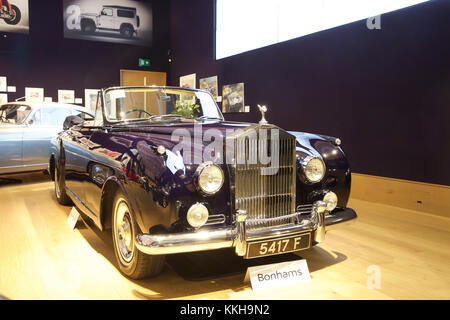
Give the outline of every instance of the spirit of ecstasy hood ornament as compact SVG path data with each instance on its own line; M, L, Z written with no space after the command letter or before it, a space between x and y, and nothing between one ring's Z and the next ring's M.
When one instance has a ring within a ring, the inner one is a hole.
M267 111L267 107L265 105L263 106L258 105L259 111L260 111L262 115L262 119L259 122L260 125L264 125L268 124L267 120L265 118L265 114Z

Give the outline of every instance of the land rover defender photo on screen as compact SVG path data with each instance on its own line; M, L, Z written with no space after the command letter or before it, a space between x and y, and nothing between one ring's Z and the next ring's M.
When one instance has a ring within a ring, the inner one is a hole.
M140 20L136 8L120 6L112 6L104 5L100 13L99 14L83 13L80 16L80 24L81 32L88 34L92 34L97 31L111 31L120 33L124 38L131 38L138 33L137 32L140 25Z

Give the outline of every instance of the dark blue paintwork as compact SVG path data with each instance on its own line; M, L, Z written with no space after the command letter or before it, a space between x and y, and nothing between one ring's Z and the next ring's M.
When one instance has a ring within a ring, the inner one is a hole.
M192 229L185 220L187 209L195 202L204 202L210 210L210 215L223 214L227 217L224 224L206 226L202 228L219 228L232 223L230 200L230 189L227 165L222 166L225 176L225 182L220 191L213 196L205 197L198 192L193 182L193 176L198 165L185 165L185 172L170 170L170 165L173 155L170 151L176 143L170 140L173 129L182 128L193 131L194 120L178 119L170 122L129 124L111 127L94 127L92 122L86 122L59 134L53 141L53 147L50 162L50 171L54 170L55 165L59 166L65 179L67 193L81 211L90 218L102 230L110 227L109 208L115 188L120 188L128 199L141 232L154 233L160 230L175 232ZM349 195L351 180L349 165L341 148L335 145L332 139L313 134L297 132L289 132L297 137L297 165L299 169L297 177L297 205L310 204L317 200L321 200L327 190L334 191L338 196L339 201L337 210L346 207ZM300 166L304 158L311 155L323 157L328 171L321 183L306 184L302 178ZM214 128L218 130L225 136L227 129L241 129L252 124L246 123L206 120L202 122L203 130ZM200 154L209 142L194 145L194 154ZM168 151L163 157L156 152L156 148L161 145L165 146Z

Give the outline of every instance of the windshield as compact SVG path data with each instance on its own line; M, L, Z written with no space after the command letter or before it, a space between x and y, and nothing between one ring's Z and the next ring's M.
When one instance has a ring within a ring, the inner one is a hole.
M208 92L179 89L163 88L117 88L107 90L105 94L105 104L106 118L110 121L121 121L154 120L156 121L167 118L210 118L223 120L223 117L211 95Z
M31 112L31 108L29 106L23 105L4 105L0 107L0 122L5 123L18 124L22 124Z

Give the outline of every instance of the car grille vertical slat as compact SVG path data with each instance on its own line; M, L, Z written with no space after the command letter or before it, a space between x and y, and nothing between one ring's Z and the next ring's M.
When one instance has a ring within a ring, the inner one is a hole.
M247 228L256 229L293 223L295 219L291 216L295 211L295 176L296 172L295 155L295 149L296 141L294 136L280 133L279 148L278 152L279 156L278 170L276 174L270 175L263 175L261 169L266 168L270 165L274 166L274 164L265 165L261 164L258 156L256 156L257 162L251 162L252 156L258 155L261 148L271 150L271 143L273 143L270 130L268 130L268 139L259 141L253 137L242 139L236 138L235 143L235 159L245 159L244 163L237 162L234 164L235 184L235 209L242 209L247 211Z

